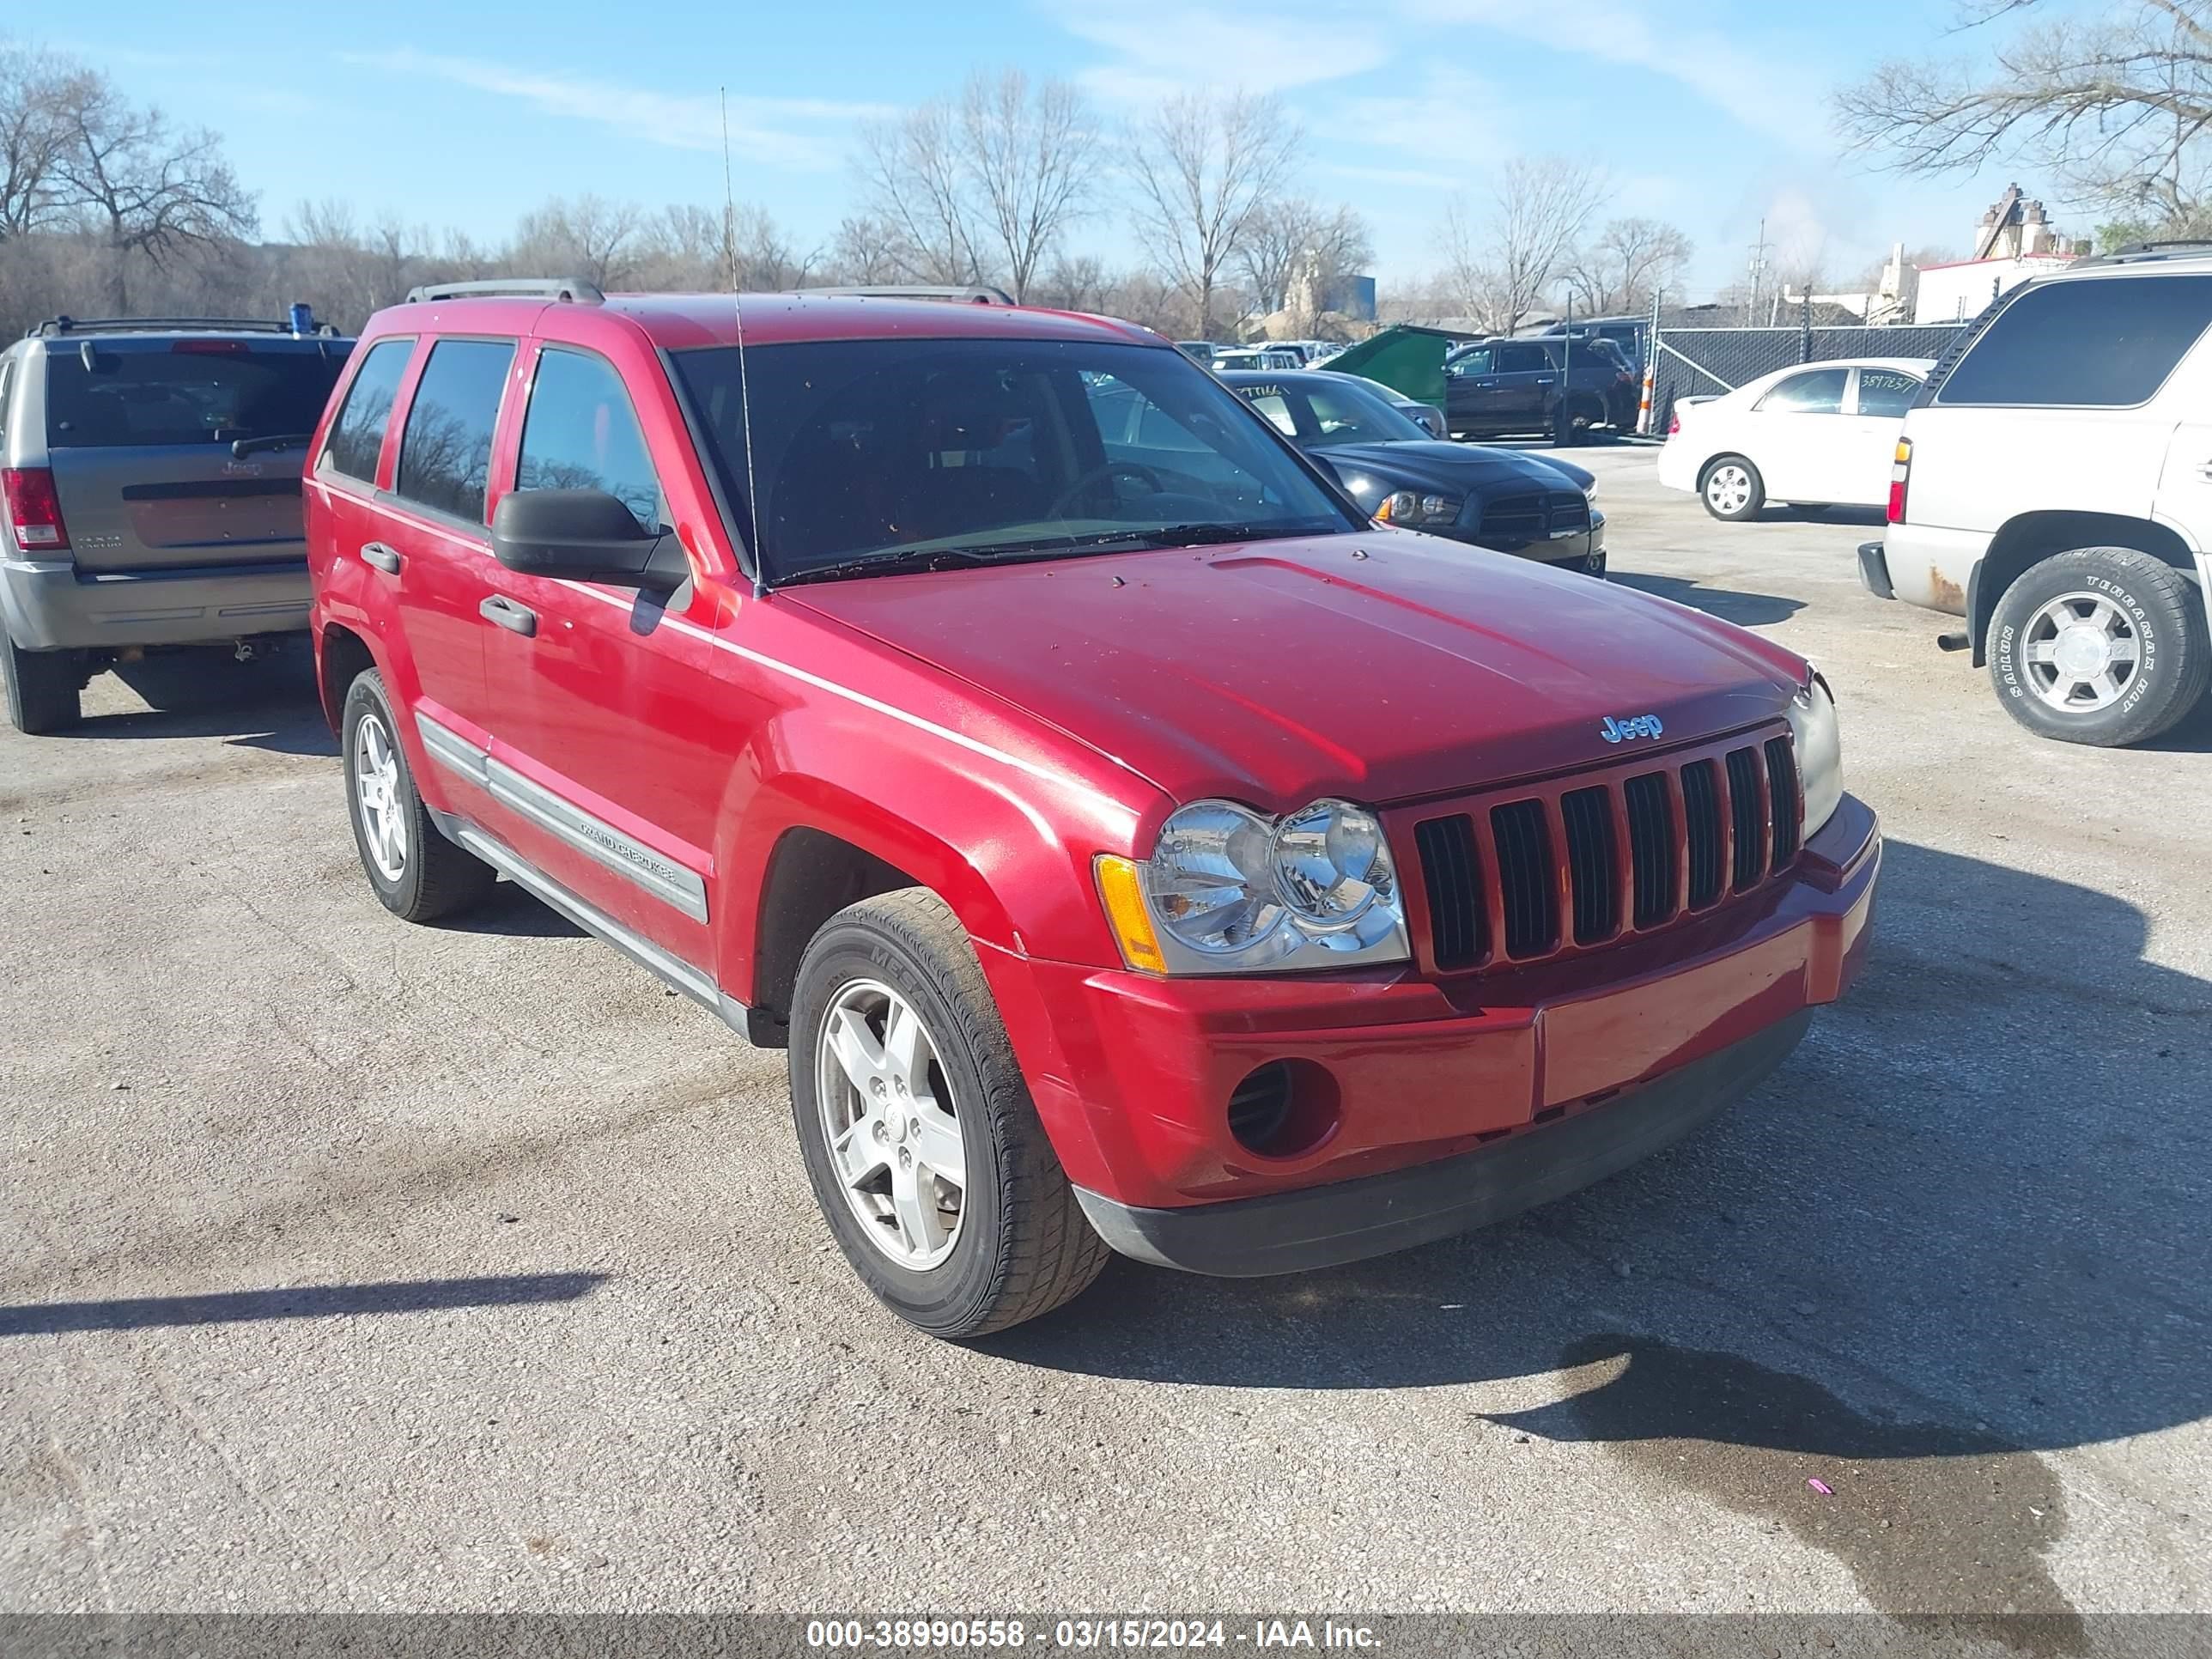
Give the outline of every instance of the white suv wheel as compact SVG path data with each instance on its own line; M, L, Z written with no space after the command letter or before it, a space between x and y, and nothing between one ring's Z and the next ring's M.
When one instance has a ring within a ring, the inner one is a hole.
M2022 632L2021 651L2029 689L2043 702L2066 713L2092 712L2109 707L2124 696L2141 663L2142 640L2124 614L2106 597L2085 591L2061 595L2039 606Z

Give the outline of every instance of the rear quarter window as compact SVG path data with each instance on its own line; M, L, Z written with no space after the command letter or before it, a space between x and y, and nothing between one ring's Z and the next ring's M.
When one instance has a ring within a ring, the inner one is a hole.
M47 442L52 449L226 444L240 438L309 434L313 431L350 346L338 342L263 343L216 337L188 336L179 339L60 342L46 351Z
M2130 407L2150 399L2212 320L2212 276L2179 274L2062 281L2030 288L1997 314L1942 384L1935 400L1943 405Z

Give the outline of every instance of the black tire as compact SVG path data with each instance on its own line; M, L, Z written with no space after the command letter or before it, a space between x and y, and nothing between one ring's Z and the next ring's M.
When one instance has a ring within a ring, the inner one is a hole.
M866 899L833 915L810 943L799 969L791 1012L788 1063L795 1128L817 1201L846 1258L861 1279L891 1310L927 1334L957 1340L1003 1329L1055 1309L1089 1286L1110 1254L1085 1219L1041 1122L970 943L951 909L927 889L908 888ZM965 1170L959 1225L945 1260L928 1268L908 1267L866 1236L834 1165L816 1074L823 1026L841 994L861 980L894 989L922 1019L959 1122Z
M2003 706L2020 723L2044 738L2096 746L2116 747L2142 742L2168 729L2197 706L2212 676L2212 641L2208 641L2204 598L2196 586L2172 566L2137 550L2108 546L2072 550L2044 560L2017 578L2000 597L1991 617L1986 652L1992 684ZM2100 708L2063 708L2052 701L2059 670L2035 660L2033 647L2057 635L2044 635L2045 609L2074 594L2109 602L2134 646L2135 659L2119 682L2120 696Z
M76 651L36 652L22 650L0 629L0 679L4 679L8 714L11 723L25 735L51 735L74 728L81 720L81 696L86 676L85 653Z
M1752 461L1739 454L1725 454L1711 460L1699 474L1698 495L1710 515L1724 521L1737 522L1757 519L1765 503L1763 478ZM1748 490L1741 494L1731 492L1723 497L1725 505L1716 502L1717 483L1732 470L1739 470Z
M427 922L479 904L490 892L497 881L496 872L446 837L433 820L415 785L405 750L398 738L398 725L378 672L371 668L356 676L348 690L341 717L342 748L349 816L362 866L380 902L395 915L412 922ZM357 759L371 722L378 725L397 774L392 787L404 845L395 860L396 871L387 871L371 846L362 798Z

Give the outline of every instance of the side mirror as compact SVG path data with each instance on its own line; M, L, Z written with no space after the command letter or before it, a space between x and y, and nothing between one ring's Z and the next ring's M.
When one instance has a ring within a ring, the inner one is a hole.
M628 506L607 491L587 489L514 489L502 497L494 513L491 529L492 552L501 565L524 574L672 591L691 576L688 562L673 533L653 534L641 526Z

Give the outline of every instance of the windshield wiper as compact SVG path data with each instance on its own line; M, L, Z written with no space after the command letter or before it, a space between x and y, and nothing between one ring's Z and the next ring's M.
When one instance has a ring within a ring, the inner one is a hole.
M772 585L782 586L816 581L1083 556L1130 547L1194 546L1330 533L1327 524L1231 523L1204 522L1130 529L1083 536L1066 535L969 547L944 547L852 558L781 576Z
M1330 526L1323 525L1298 526L1279 523L1228 523L1204 522L1133 529L1080 538L1073 545L1086 549L1147 544L1161 547L1206 545L1329 533Z
M234 458L243 459L254 453L263 450L280 450L307 444L312 439L312 433L264 434L238 439L229 446Z
M962 548L937 548L853 558L781 575L772 585L781 586L857 576L905 574L981 565L993 562L989 551Z

